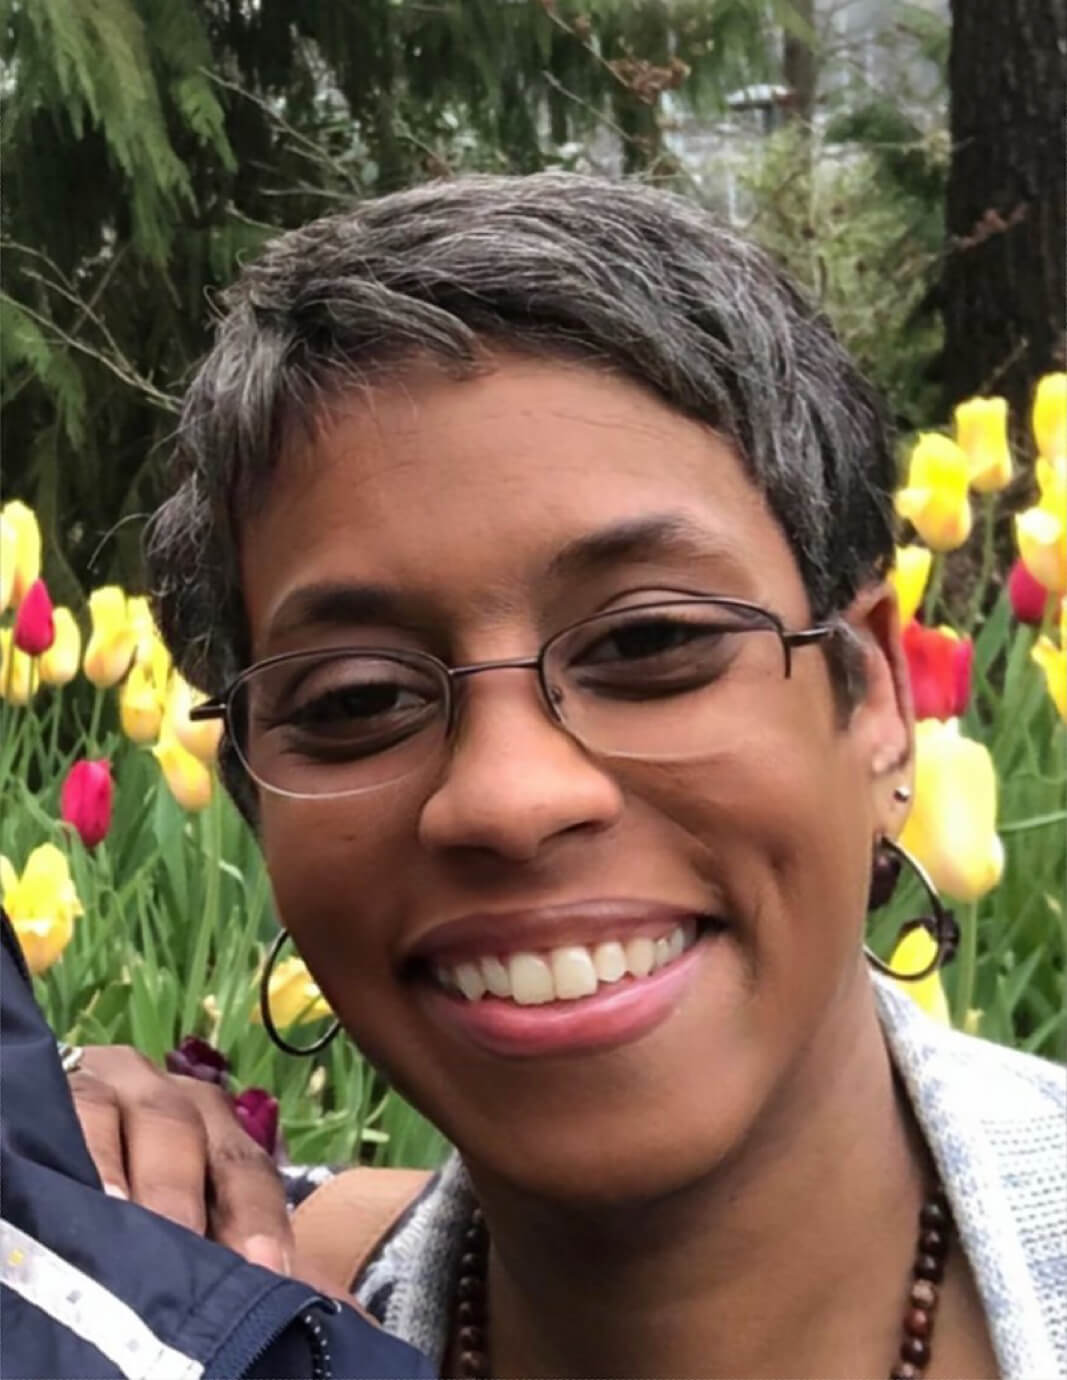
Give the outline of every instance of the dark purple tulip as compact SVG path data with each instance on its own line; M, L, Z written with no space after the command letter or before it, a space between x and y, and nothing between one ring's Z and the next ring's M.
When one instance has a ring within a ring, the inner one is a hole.
M207 1042L195 1036L184 1036L178 1048L167 1053L165 1057L165 1065L169 1072L195 1078L203 1081L217 1084L225 1088L228 1083L229 1063L225 1056Z
M245 1131L273 1158L278 1148L279 1103L265 1089L252 1087L243 1091L234 1099L234 1110Z

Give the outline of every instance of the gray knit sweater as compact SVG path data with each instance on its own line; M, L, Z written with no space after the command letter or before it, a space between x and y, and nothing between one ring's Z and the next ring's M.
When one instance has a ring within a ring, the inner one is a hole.
M950 1199L959 1235L977 1283L1003 1380L1052 1380L1067 1376L1067 1126L1064 1073L1058 1066L936 1025L889 983L877 980L879 1014L889 1048ZM357 1285L357 1299L391 1331L442 1363L447 1342L451 1295L463 1232L474 1202L459 1156L453 1156L372 1260Z

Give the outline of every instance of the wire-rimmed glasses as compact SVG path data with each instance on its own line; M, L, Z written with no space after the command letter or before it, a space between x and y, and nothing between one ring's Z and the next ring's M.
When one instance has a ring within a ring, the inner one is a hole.
M832 623L788 632L776 614L743 600L706 596L626 606L583 619L548 638L536 656L451 667L428 653L391 648L343 647L280 654L253 665L236 677L224 694L193 709L192 719L224 718L227 733L245 770L263 788L289 797L316 798L355 795L389 785L440 760L456 726L458 687L471 676L490 671L535 671L545 709L553 721L596 756L666 761L698 758L720 740L728 704L750 706L761 682L790 677L793 650L827 638L834 630Z

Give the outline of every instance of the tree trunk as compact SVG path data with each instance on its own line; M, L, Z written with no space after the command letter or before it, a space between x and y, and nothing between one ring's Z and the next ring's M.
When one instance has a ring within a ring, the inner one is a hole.
M1067 0L952 0L952 37L949 63L951 160L946 206L947 245L942 287L945 334L944 374L948 405L979 392L1006 395L1018 420L1024 415L1034 381L1043 372L1064 366L1065 324L1065 182L1064 95L1067 82Z

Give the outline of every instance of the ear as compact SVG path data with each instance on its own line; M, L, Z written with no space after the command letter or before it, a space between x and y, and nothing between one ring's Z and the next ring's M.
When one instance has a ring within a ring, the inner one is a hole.
M875 816L880 833L893 837L898 833L907 815L913 776L914 717L907 664L900 637L899 616L895 592L885 581L862 589L842 616L863 650L864 682L849 721L849 732L872 783ZM908 793L903 801L894 795L903 787Z

